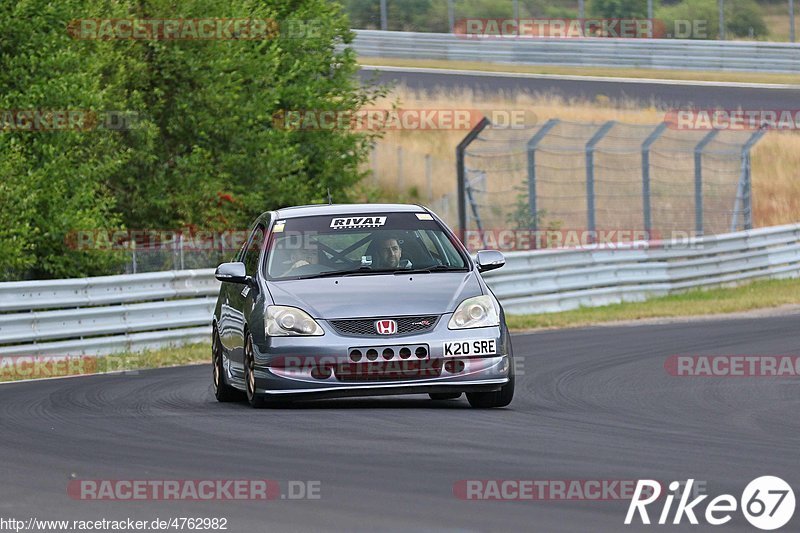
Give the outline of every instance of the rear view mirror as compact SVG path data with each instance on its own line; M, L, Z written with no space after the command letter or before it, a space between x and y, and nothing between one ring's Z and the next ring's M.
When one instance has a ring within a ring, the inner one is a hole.
M229 262L227 263L223 263L218 266L215 272L215 276L218 281L244 284L249 282L248 277L246 274L245 264L241 262Z
M499 268L505 265L505 258L501 252L494 250L482 250L477 252L477 263L479 272L485 272Z

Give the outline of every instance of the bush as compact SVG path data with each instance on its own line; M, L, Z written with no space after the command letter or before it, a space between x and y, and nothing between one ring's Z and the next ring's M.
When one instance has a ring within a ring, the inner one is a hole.
M647 0L590 0L588 7L588 12L594 17L602 18L625 19L641 19L647 17Z
M675 37L697 39L715 39L719 37L718 8L717 0L685 0L677 4L663 7L657 11L657 17L663 20L667 27L667 32ZM725 0L725 22L727 37L748 37L752 27L753 37L765 36L768 31L758 7L754 0ZM674 35L676 27L681 27L691 33ZM704 25L699 27L688 23L675 21L702 21Z
M717 0L685 0L677 4L662 7L656 11L656 18L662 20L666 27L667 37L697 39L714 39L718 36ZM701 21L701 24L693 24L693 21Z
M733 36L740 37L762 37L768 35L768 30L761 13L759 5L753 0L729 0L726 4L726 28Z

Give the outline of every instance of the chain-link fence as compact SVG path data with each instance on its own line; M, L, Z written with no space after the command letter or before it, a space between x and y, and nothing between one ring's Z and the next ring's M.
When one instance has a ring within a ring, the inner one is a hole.
M367 179L371 186L377 188L388 201L408 203L417 203L428 206L450 225L455 226L458 221L457 197L454 193L453 166L452 150L449 151L449 157L445 157L439 150L433 150L431 146L417 146L421 143L388 142L376 143L370 157L370 165L371 177Z
M214 268L221 263L231 260L237 252L229 233L241 233L240 239L247 235L247 231L241 232L223 232L214 234L208 238L194 238L191 234L187 237L180 233L171 238L136 245L132 242L128 242L124 252L119 252L123 259L117 274L129 274L175 270Z
M752 228L750 162L750 150L763 134L763 130L678 130L666 125L636 125L611 121L599 124L568 122L554 119L532 127L516 129L494 128L486 122L466 138L461 157L459 183L463 192L459 215L460 228L468 230L490 230L501 228L536 230L583 230L589 235L611 231L636 231L632 235L650 239L666 237L679 232L693 237Z

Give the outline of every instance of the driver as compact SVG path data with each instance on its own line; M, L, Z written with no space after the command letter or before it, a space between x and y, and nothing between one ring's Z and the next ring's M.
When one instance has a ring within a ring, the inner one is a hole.
M290 274L297 269L303 266L318 263L318 254L316 249L309 248L305 248L294 249L290 254L290 261L291 265L285 274Z
M377 247L378 257L377 265L379 268L392 269L396 269L401 268L402 262L401 263L402 251L401 242L398 238L390 237L388 238L383 238L378 241L378 249Z

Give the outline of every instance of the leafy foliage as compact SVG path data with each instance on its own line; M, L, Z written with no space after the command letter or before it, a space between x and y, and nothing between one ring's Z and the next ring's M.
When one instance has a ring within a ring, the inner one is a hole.
M139 117L130 130L0 131L0 225L0 274L4 279L79 276L106 273L118 267L120 258L111 253L74 250L67 243L74 231L125 227L133 229L171 229L191 226L209 229L244 229L257 214L277 207L325 200L329 188L336 201L349 201L354 185L361 179L360 162L365 158L374 135L345 130L313 131L277 128L272 118L282 110L353 111L383 93L359 87L354 53L340 46L353 40L349 22L340 5L324 0L119 0L18 0L0 4L0 109L92 110L100 114L113 109ZM257 40L78 40L66 32L70 20L89 18L217 18L269 19L295 22L295 32L282 31L276 38ZM297 29L300 21L311 21L303 35Z

